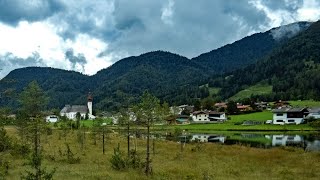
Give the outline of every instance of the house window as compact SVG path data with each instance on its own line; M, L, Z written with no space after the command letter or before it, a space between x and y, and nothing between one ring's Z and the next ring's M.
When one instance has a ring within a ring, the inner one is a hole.
M276 122L283 122L283 120L276 120Z
M294 136L288 136L287 140L292 141L294 140Z
M283 116L283 113L277 113L276 116Z
M293 120L288 120L288 122L296 122Z

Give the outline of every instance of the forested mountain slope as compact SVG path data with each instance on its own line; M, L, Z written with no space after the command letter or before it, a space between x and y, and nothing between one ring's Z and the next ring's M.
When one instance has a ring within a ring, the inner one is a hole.
M289 99L293 100L300 99L311 99L320 100L320 25L320 21L314 23L305 31L292 38L282 46L274 50L269 56L253 65L251 65L243 69L241 69L229 74L223 78L217 78L209 84L212 86L219 86L223 88L220 92L220 97L227 98L248 86L264 81L273 86L272 93L261 97L260 98L271 100L282 99Z
M59 108L65 104L74 103L84 103L85 101L84 97L85 97L92 85L91 81L89 79L90 77L77 72L51 68L45 67L28 67L11 71L7 76L0 81L0 90L2 98L0 100L0 105L7 105L13 107L17 107L18 103L16 98L18 98L17 96L29 82L36 80L44 91L45 91L50 99L49 108Z
M231 44L226 45L222 47L200 55L200 56L194 58L191 60L206 67L210 67L210 71L212 75L226 73L246 66L254 63L271 52L273 49L278 47L297 34L305 30L310 26L311 22L299 22L291 24L271 29L265 32L257 33L237 41Z
M144 90L148 90L157 97L165 101L172 103L192 102L194 98L199 98L207 96L209 92L204 92L199 89L199 85L207 81L209 76L206 72L205 68L200 65L195 63L184 57L167 52L160 51L156 51L140 55L140 56L126 58L116 63L110 67L99 72L93 76L94 81L101 82L100 86L95 90L95 94L98 96L99 100L98 106L102 108L115 108L112 106L120 106L128 104L131 104L137 100L137 97L141 95Z

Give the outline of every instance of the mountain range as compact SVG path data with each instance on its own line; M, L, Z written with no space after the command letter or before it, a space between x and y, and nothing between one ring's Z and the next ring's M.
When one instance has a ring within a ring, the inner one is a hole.
M91 76L84 75L77 72L44 67L29 67L13 70L4 78L0 82L0 106L7 106L15 109L19 107L17 96L29 82L36 80L50 98L47 109L61 108L66 104L85 104L86 96L89 91L94 95L94 105L96 109L111 111L136 103L143 91L147 90L161 100L173 105L186 104L191 104L204 98L210 97L210 87L223 89L217 95L224 100L246 87L264 81L273 86L273 93L264 98L270 99L279 97L292 98L292 94L307 98L313 98L320 97L318 93L305 94L302 90L298 92L294 87L300 87L303 82L295 78L298 71L306 74L299 74L300 79L317 77L319 58L319 22L311 23L305 21L275 28L268 31L251 35L233 43L200 55L191 59L173 53L161 51L150 52L137 56L125 58ZM305 87L314 89L318 85ZM291 94L284 96L287 92Z

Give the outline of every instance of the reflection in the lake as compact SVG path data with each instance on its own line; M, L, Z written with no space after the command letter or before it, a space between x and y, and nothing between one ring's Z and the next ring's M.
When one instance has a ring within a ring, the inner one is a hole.
M279 134L273 132L273 134L263 134L260 132L227 132L221 133L219 132L210 134L208 133L191 133L184 131L182 133L162 132L154 133L150 135L151 139L158 139L173 141L181 143L192 143L196 142L207 143L218 143L228 145L238 144L241 145L246 145L252 147L265 148L269 148L279 146L291 146L295 147L302 148L307 151L320 151L320 133L308 134L282 134L280 131ZM145 138L147 137L144 131L136 131L130 133L132 137L141 138Z
M320 136L311 134L307 135L301 135L297 134L293 135L279 134L267 134L245 133L228 133L227 135L221 134L205 134L195 133L193 134L188 134L182 135L177 138L169 138L167 134L167 140L176 140L180 142L193 142L214 143L218 143L230 145L235 144L242 144L249 145L252 147L257 147L268 148L278 146L291 146L303 148L307 151L320 151Z

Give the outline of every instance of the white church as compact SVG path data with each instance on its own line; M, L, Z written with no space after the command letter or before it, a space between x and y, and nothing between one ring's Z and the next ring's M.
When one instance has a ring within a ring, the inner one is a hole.
M88 115L88 119L91 120L95 119L96 118L92 113L92 106L93 98L90 92L89 92L87 100L88 100L87 105L65 105L65 106L60 112L60 116L64 116L68 118L69 119L76 120L76 114L79 113L80 113L81 117L81 119L85 119L86 115Z

